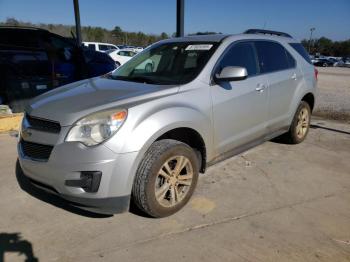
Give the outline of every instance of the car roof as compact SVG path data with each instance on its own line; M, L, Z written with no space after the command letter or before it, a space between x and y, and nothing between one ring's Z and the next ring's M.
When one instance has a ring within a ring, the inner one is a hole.
M229 35L219 34L211 34L207 35L194 35L181 37L177 37L164 40L164 41L177 42L221 42L224 38L228 36Z
M14 30L25 30L38 31L42 31L49 32L48 30L40 28L27 26L12 26L2 25L1 24L0 29L5 29L9 30L7 29Z
M293 43L299 42L297 40L291 37L282 36L265 34L255 33L242 33L240 34L219 34L199 35L195 35L182 37L178 37L165 40L161 41L170 42L217 42L230 41L242 39L251 39L268 40L272 40L280 42Z

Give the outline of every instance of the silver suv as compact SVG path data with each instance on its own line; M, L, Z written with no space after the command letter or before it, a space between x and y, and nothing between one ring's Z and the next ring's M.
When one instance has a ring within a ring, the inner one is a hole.
M196 36L168 39L154 44L111 73L103 76L73 83L47 93L33 100L27 109L23 121L18 146L19 160L22 171L30 182L54 193L82 208L101 213L117 213L128 210L131 201L142 211L153 217L162 217L170 215L181 209L189 200L195 188L199 173L204 173L207 166L278 136L293 144L302 142L308 133L311 113L314 106L317 73L302 45L286 33L262 30L249 30L242 34Z

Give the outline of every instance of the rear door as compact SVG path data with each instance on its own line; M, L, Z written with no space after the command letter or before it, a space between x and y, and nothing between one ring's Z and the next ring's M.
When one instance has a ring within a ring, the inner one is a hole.
M280 129L288 127L291 123L288 123L290 115L294 113L291 107L294 95L299 85L302 85L302 76L301 71L297 68L295 59L292 56L281 44L273 41L267 41L263 40L261 41L255 41L256 50L257 50L261 73L267 75L269 86L269 101L268 128L270 132L276 131Z
M247 41L240 41L229 46L218 63L214 70L215 74L227 66L238 66L245 67L248 73L248 77L240 81L222 82L214 84L211 89L211 93L213 105L214 138L217 152L221 154L248 143L264 136L267 130L266 122L268 114L268 102L267 81L265 75L259 75L259 71L256 54L253 42Z

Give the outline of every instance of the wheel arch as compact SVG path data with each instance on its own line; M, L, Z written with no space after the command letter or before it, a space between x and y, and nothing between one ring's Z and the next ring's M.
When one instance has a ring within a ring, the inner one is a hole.
M314 108L315 102L315 98L313 93L310 92L306 94L302 97L301 101L304 101L308 103L310 107L311 111L312 112Z
M200 161L200 173L204 173L206 169L206 163L207 155L206 146L203 138L195 129L187 127L179 127L170 130L159 136L155 141L158 141L164 139L173 139L182 142L186 144L195 150Z
M132 167L128 173L127 184L127 188L131 190L137 169L151 145L158 140L169 138L183 142L200 152L200 171L203 172L205 171L207 159L211 159L213 152L211 129L211 122L206 115L193 108L178 105L151 112L144 111L144 114L138 116L136 120L120 132L120 137L116 136L105 144L116 153L123 153L136 152ZM118 148L115 147L116 144L120 144ZM118 140L123 142L117 143Z

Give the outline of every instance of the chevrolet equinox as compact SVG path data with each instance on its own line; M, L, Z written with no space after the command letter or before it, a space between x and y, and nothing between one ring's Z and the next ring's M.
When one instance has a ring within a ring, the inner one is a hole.
M204 173L207 166L278 136L293 144L301 143L308 133L311 113L314 108L317 73L302 45L286 33L254 29L250 29L242 34L193 36L169 39L154 44L111 73L101 76L69 84L35 98L26 109L21 128L18 145L19 163L25 177L31 183L55 194L84 209L105 214L119 213L128 210L131 201L143 212L153 217L164 217L177 212L188 202L196 186L199 173Z

